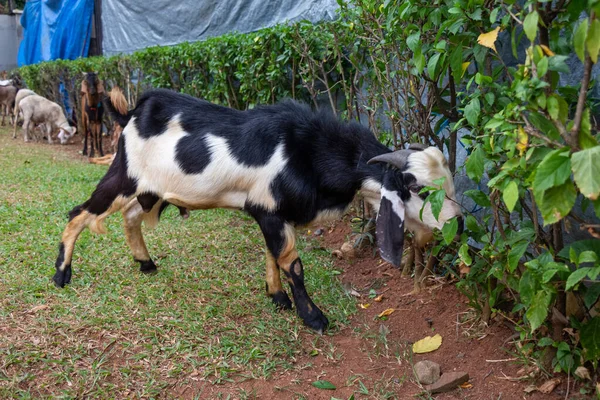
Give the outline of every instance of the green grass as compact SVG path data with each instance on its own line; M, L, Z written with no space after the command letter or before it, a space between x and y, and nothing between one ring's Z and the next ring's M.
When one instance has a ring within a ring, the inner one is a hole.
M311 334L294 312L278 312L264 293L264 241L253 219L240 212L217 210L193 212L188 220L183 221L175 208L167 209L156 230L143 230L150 253L160 268L157 274L149 276L140 273L125 243L120 213L107 220L108 235L97 235L85 230L77 243L73 260L73 281L64 289L57 289L51 281L60 238L68 210L87 199L106 168L75 160L61 145L25 144L20 140L12 140L9 129L0 129L0 398L90 398L163 397L193 379L206 379L215 384L227 381L271 376L274 372L291 368L296 356L312 345L300 335ZM344 293L328 253L322 250L302 251L309 243L300 237L298 248L306 268L306 285L315 302L327 315L331 323L330 333L335 333L355 311L355 302Z

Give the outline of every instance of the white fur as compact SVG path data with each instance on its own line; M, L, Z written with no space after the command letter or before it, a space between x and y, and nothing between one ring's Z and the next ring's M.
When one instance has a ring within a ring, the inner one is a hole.
M74 135L76 129L69 125L61 107L57 104L43 97L36 94L29 94L18 103L18 107L22 113L24 119L23 128L25 141L29 141L29 127L33 128L37 124L44 124L49 143L52 143L51 134L54 130L59 129L65 131L62 136L61 143L64 144L68 139ZM15 135L16 133L16 122L15 124Z
M193 209L218 207L229 208L243 208L247 201L273 211L276 206L276 202L270 190L271 184L275 178L283 169L288 161L284 157L283 143L278 145L266 165L255 167L246 166L237 161L231 153L229 145L226 139L209 133L205 135L205 140L210 153L210 162L200 174L186 174L176 162L175 156L177 144L181 139L189 134L183 130L179 121L179 116L175 116L169 123L165 133L147 139L141 138L136 128L134 116L123 132L128 163L128 175L138 180L137 193L151 192L174 204Z
M383 187L381 189L381 198L387 198L391 202L392 206L392 210L403 222L405 218L405 206L403 200L399 196L398 192L394 191L389 191Z

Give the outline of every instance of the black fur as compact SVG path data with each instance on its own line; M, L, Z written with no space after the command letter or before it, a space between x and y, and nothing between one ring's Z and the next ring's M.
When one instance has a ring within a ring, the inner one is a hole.
M154 262L150 259L151 260L141 260L133 259L137 262L140 263L140 271L144 273L149 274L153 273L157 271L157 267Z
M144 193L137 196L137 199L140 204L141 205L144 212L150 212L154 206L159 200L159 198L156 194L150 193Z
M272 299L273 304L278 308L284 310L288 310L292 309L292 303L287 294L283 291L279 291L274 294L270 295Z
M55 285L61 288L70 283L72 274L72 269L70 264L65 266L64 271L60 271L59 268L64 262L64 244L61 242L59 246L59 254L57 258L55 266L56 268L56 272L53 278Z

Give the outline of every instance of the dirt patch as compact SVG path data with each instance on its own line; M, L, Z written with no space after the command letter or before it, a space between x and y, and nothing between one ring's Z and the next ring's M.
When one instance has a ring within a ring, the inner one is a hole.
M443 371L464 371L470 373L469 387L432 396L436 399L535 399L564 398L564 390L558 389L550 396L538 393L526 394L523 389L533 382L517 382L513 380L521 367L508 352L513 346L511 341L514 331L501 321L496 320L488 327L474 328L463 322L473 312L468 307L466 298L460 294L452 283L440 281L418 295L411 294L413 287L412 279L401 276L400 271L376 257L371 248L359 252L354 260L336 260L336 267L342 270L341 279L345 287L360 294L359 303L369 307L360 310L348 326L333 335L320 337L307 334L298 338L307 344L305 352L295 360L295 369L284 372L268 380L249 379L241 382L216 385L192 378L189 384L176 388L175 396L186 398L210 398L231 395L234 399L246 395L250 398L269 399L305 398L310 399L348 398L354 394L356 398L430 398L416 382L411 365L426 359L440 363ZM350 230L347 223L341 223L325 229L319 240L321 246L330 249L338 249L349 238ZM410 349L414 341L439 333L443 338L442 346L433 353L412 355ZM313 387L312 382L323 380L333 383L335 390L326 390ZM386 320L376 317L387 308L396 309ZM373 301L371 289L384 296L381 302Z

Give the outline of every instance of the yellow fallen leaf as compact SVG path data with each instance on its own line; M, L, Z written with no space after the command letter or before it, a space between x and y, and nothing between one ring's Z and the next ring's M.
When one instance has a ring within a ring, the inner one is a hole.
M437 334L432 337L428 336L418 341L413 344L413 353L427 353L435 350L439 348L442 343L442 339L441 335Z
M378 318L380 318L391 315L395 310L396 309L391 308L389 308L385 310L378 315Z
M376 302L381 302L383 299L383 295L380 295L376 297L373 300Z
M485 33L479 35L477 42L481 45L492 49L495 51L497 51L494 44L497 39L499 31L500 31L500 27L498 26L493 30L489 32Z
M360 303L359 306L360 308L365 309L369 308L370 304L369 303L365 303L365 304Z
M464 389L469 389L473 387L472 383L466 382L458 386L461 388Z
M540 46L544 52L547 56L554 56L555 54L548 46L541 44Z

